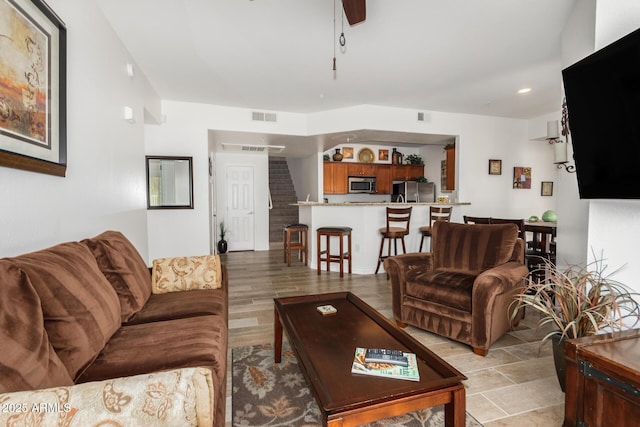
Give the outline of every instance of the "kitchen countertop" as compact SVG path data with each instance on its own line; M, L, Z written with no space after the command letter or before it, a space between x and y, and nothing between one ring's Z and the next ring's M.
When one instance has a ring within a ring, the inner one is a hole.
M453 206L470 205L470 202L451 202L447 203L429 202L410 202L406 203L390 202L331 202L327 203L319 202L312 202L300 201L290 205L296 206L428 206L432 205Z

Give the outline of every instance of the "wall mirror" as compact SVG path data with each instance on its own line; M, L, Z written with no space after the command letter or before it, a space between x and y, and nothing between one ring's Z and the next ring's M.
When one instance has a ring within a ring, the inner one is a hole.
M148 209L193 209L193 180L192 157L150 156L146 156L147 188L147 205Z

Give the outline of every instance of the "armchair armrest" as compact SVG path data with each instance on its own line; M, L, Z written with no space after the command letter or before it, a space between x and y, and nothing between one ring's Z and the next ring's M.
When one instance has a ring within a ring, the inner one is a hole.
M528 268L522 263L511 261L479 274L474 282L472 293L472 322L474 330L472 337L472 347L488 349L492 342L509 329L511 325L511 317L509 312L512 308L512 302L517 294L521 292L524 286L524 280L528 275Z
M384 267L388 274L391 281L392 289L392 306L395 320L401 320L401 308L402 302L405 292L405 288L407 280L416 275L428 272L433 269L433 260L432 253L410 253L389 257L384 260Z
M39 425L51 425L80 426L106 424L135 425L174 426L183 425L212 426L214 414L213 404L214 400L211 370L203 368L185 368L176 370L79 384L73 386L0 394L0 425L26 425L37 419Z
M221 287L223 283L223 269L219 255L206 255L202 256L163 258L153 260L152 271L152 293L156 294L180 291L210 289L216 289Z

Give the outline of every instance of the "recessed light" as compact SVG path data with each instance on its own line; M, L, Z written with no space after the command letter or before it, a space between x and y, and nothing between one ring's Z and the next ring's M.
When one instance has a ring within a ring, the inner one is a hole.
M532 89L527 87L528 88L523 88L518 90L517 93L520 94L524 94L528 93L532 91Z

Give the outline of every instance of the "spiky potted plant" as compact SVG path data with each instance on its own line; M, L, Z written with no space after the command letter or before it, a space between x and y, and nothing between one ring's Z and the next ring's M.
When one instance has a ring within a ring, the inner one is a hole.
M226 227L223 220L220 222L219 233L220 239L217 243L218 253L222 254L226 253L228 248L228 244L226 240L225 239L226 234L228 233L228 229Z
M551 339L553 344L554 360L561 388L565 390L565 360L563 343L565 339L573 339L591 335L604 331L612 332L629 329L638 324L640 317L639 295L623 284L612 279L611 276L616 272L605 274L606 266L602 257L584 267L574 265L560 271L552 262L545 260L546 281L539 283L530 280L524 290L514 302L516 306L512 316L513 321L522 308L530 308L540 313L541 317L538 323L539 327L551 325L554 329L545 335L542 340Z

